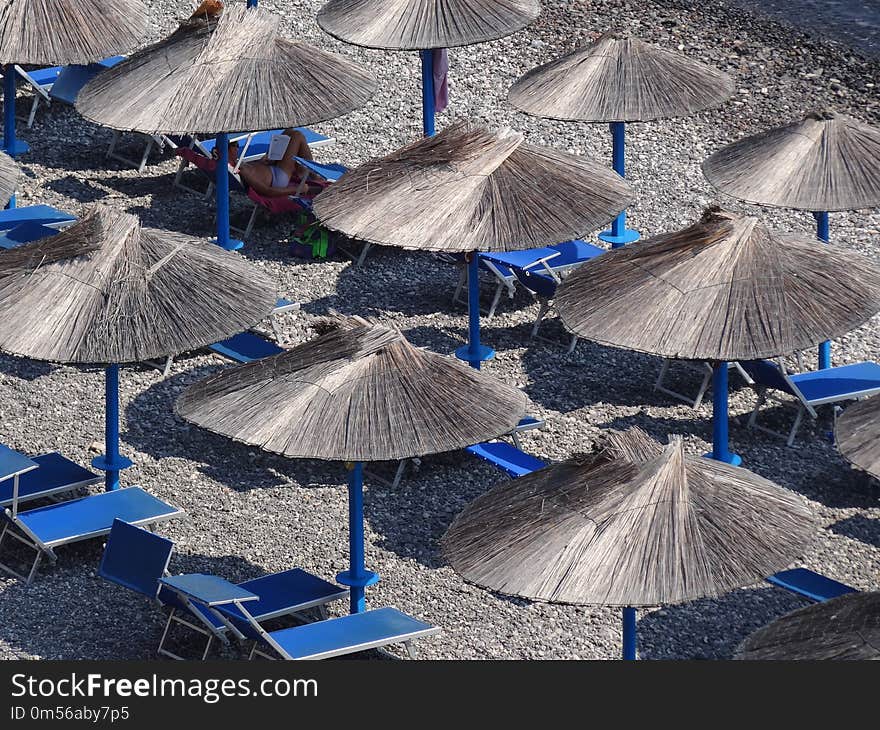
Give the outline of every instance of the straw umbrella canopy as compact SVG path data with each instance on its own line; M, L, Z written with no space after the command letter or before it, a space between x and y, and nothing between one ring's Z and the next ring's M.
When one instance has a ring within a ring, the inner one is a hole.
M524 393L449 358L413 347L398 330L355 317L332 321L319 336L281 354L223 371L188 388L176 403L176 412L188 421L241 442L293 458L311 458L355 462L349 482L351 567L339 580L352 587L352 611L364 610L363 588L378 578L363 567L362 461L398 460L453 450L509 432L525 414L527 403Z
M817 223L817 236L824 241L830 241L829 212L871 208L880 205L880 129L828 110L808 114L805 118L739 140L717 151L702 164L703 173L710 183L720 191L747 202L813 212ZM822 343L819 355L820 367L829 367L831 363L830 343Z
M880 479L880 396L875 396L855 403L845 409L842 415L836 419L835 434L835 442L839 451L851 464Z
M880 660L880 592L855 592L791 612L754 633L739 646L735 659L743 660Z
M689 115L724 102L735 91L732 79L721 71L677 53L666 50L632 37L620 38L605 33L595 41L564 56L529 71L511 87L508 97L512 105L529 114L559 120L610 123L613 141L613 168L623 176L625 171L625 122L642 122ZM610 231L599 236L616 247L639 239L639 233L626 227L625 214L621 214Z
M131 49L141 41L147 27L147 7L139 0L78 0L74 2L58 2L54 0L0 0L0 65L4 65L4 139L2 146L8 154L15 155L28 151L28 145L15 139L15 100L16 74L13 64L51 65L88 64Z
M390 50L421 50L422 74L423 129L425 137L434 135L434 74L432 50L471 45L498 39L520 30L535 20L540 12L540 0L331 0L318 12L317 21L323 31L344 42L363 47Z
M21 171L16 162L11 157L4 153L0 152L0 205L5 206L10 200L15 193L17 186Z
M275 301L274 282L246 261L204 241L175 233L142 227L135 216L104 206L95 206L78 222L55 235L0 253L0 350L23 357L59 363L106 365L107 455L96 460L94 465L107 471L107 489L118 487L118 471L131 463L118 455L118 365L173 355L222 340L259 322L272 311Z
M433 137L421 139L381 158L366 163L348 173L315 200L313 210L324 226L356 239L408 249L445 252L506 251L527 249L577 238L609 222L631 199L630 188L620 176L589 158L527 143L521 134L508 129L493 131L460 121ZM469 345L459 355L476 367L492 353L479 344L478 256L469 255L469 298L470 330Z
M653 237L639 246L613 251L584 264L561 284L555 302L563 322L578 335L603 344L673 358L715 362L713 455L723 459L734 458L727 450L727 362L780 356L794 352L857 328L880 310L880 270L869 260L830 249L809 237L784 234L768 229L756 217L742 216L711 207L697 223L676 232Z
M635 608L678 603L721 594L759 581L792 563L802 552L816 530L815 520L796 495L746 470L716 461L685 455L680 437L663 447L637 428L609 436L607 446L597 454L571 459L498 486L475 500L456 518L440 542L451 566L468 581L501 593L557 603L624 607L625 658L635 658Z
M217 134L218 170L227 169L228 132L310 125L341 116L365 104L377 89L375 79L366 71L340 54L327 52L303 42L281 37L281 18L261 9L232 5L218 18L203 14L184 21L172 35L136 53L87 84L77 98L76 109L88 120L114 129L155 134ZM228 176L217 174L218 242L225 247L240 248L240 242L229 241L228 214Z

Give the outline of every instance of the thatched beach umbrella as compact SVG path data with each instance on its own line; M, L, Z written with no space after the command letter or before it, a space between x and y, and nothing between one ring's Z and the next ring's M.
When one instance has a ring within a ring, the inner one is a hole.
M880 396L875 396L856 403L846 408L841 416L837 418L835 429L835 442L840 453L855 466L880 479Z
M829 241L829 211L849 211L880 206L880 129L828 110L809 114L803 119L741 139L721 149L708 158L702 166L705 177L720 191L747 202L813 212L817 223L817 235L820 240ZM830 342L823 342L819 351L819 368L831 367Z
M577 335L604 344L671 358L713 361L713 458L738 463L739 458L728 451L727 386L727 362L780 356L795 352L858 327L880 311L880 269L866 259L830 249L812 238L779 233L767 228L755 217L741 216L716 208L708 209L700 221L680 231L651 238L640 245L613 251L584 264L560 285L555 302L563 322Z
M174 134L217 134L217 177L218 243L225 248L240 248L241 242L229 239L228 176L221 173L228 167L228 132L305 126L338 117L364 105L376 90L374 77L342 55L327 52L302 42L281 37L281 18L260 9L234 4L219 17L203 14L184 21L172 35L136 53L88 83L77 97L76 108L88 120L117 130Z
M14 197L21 171L17 163L11 157L4 153L0 152L0 206L5 206Z
M10 155L22 154L29 149L26 143L15 140L15 95L17 74L13 64L56 65L78 64L85 65L131 49L141 41L147 26L147 8L140 0L77 0L73 2L59 2L55 0L0 0L0 63L4 68L4 139L1 146Z
M92 463L106 472L107 490L119 487L119 471L132 463L119 455L118 412L118 365L174 355L221 340L254 325L270 313L275 303L274 283L250 263L215 246L184 235L142 227L135 216L104 206L96 206L75 224L53 236L0 253L0 350L16 355L56 363L106 365L106 454Z
M679 437L663 447L638 429L609 436L607 447L596 454L556 464L498 486L475 500L456 518L440 542L452 567L470 582L501 593L556 603L623 607L623 658L636 659L636 608L679 603L722 594L759 581L785 567L801 554L816 529L815 520L796 495L744 469L685 454Z
M435 99L433 50L471 45L498 39L518 31L536 19L540 12L540 0L330 0L318 13L317 20L320 27L330 35L344 42L364 47L389 50L416 50L421 52L423 131L426 137L434 134Z
M354 462L349 481L350 569L338 576L338 581L351 587L351 612L364 611L364 588L378 581L378 576L364 568L362 462L405 459L453 450L509 432L525 414L527 402L522 392L451 359L413 347L396 329L355 318L344 318L325 326L324 333L279 355L227 369L188 388L176 403L176 412L185 419L214 432L289 457Z
M494 353L479 343L479 263L475 251L509 251L544 246L576 238L609 222L631 199L629 187L617 174L588 158L525 142L523 135L506 128L495 132L460 121L435 136L418 140L380 159L372 160L349 172L314 200L314 212L325 226L356 239L413 250L468 253L469 317L469 343L455 354L477 367Z
M682 55L655 46L635 38L618 38L606 33L592 43L526 73L510 89L509 100L514 106L532 115L561 120L610 123L613 146L613 167L622 177L625 172L625 123L642 122L689 115L721 103L731 96L734 90L733 81L724 73ZM615 220L611 230L599 234L601 239L616 247L638 240L639 232L626 228L625 211Z
M747 660L880 660L880 592L855 592L791 612L752 634L738 649L735 659Z

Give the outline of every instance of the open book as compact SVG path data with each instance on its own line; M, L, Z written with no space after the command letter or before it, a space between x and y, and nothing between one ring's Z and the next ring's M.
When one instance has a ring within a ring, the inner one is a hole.
M287 135L283 134L273 134L270 138L269 148L267 155L269 160L281 160L287 148L291 138Z

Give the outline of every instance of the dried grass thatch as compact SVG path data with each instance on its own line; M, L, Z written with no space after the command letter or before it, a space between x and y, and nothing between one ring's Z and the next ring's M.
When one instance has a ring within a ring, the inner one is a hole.
M87 64L110 56L129 51L140 43L146 31L148 14L145 4L137 0L0 0L0 64L25 64L48 65Z
M875 396L848 406L836 421L835 434L835 442L839 451L850 463L880 479L880 396Z
M74 225L53 236L0 253L0 350L25 357L56 362L103 364L133 362L182 352L222 340L256 323L270 313L276 300L273 281L239 256L196 238L142 227L136 217L104 206L96 206Z
M331 0L318 11L317 22L325 32L343 41L360 46L392 50L414 50L463 46L498 39L521 29L536 19L540 12L539 0Z
M21 171L17 163L11 157L4 153L0 152L0 206L5 206L9 201L16 191Z
M574 459L497 486L470 504L454 521L441 541L447 560L466 580L502 593L562 603L640 607L676 603L719 594L757 582L790 564L804 550L817 525L799 498L760 476L718 461L685 455L680 438L674 438L663 448L639 430L614 436L608 449L596 455Z
M281 18L265 11L238 4L226 10L217 22L210 18L194 18L185 22L169 37L132 55L128 59L99 75L79 92L76 109L90 121L116 129L156 133L214 133L308 125L341 116L365 104L376 90L375 78L344 56L281 37Z
M812 237L783 234L767 229L758 219L709 208L699 222L677 232L657 236L638 245L616 249L581 266L561 284L555 303L565 324L578 335L600 343L673 358L720 360L754 359L791 353L850 331L880 311L880 270L868 259L824 245Z
M745 660L880 660L880 592L856 592L793 611L755 632L739 647L735 658Z
M880 205L880 130L835 112L826 111L809 114L802 120L741 139L721 149L708 158L702 165L703 173L712 185L722 192L751 203L820 212L863 209Z
M731 96L734 90L733 80L721 71L676 53L657 47L635 38L619 39L607 34L590 44L549 63L537 67L528 72L511 87L508 97L511 104L532 115L564 120L599 122L632 122L684 116L721 103Z
M591 159L524 142L522 135L508 129L495 132L459 121L433 137L419 139L381 159L370 161L347 173L314 201L314 211L324 225L357 239L410 249L452 252L519 250L577 238L608 223L631 201L631 189L620 176Z
M509 432L525 414L527 402L523 393L455 360L413 347L398 330L356 318L338 320L321 335L282 354L225 370L190 387L176 403L177 413L193 423L236 440L291 457L354 461L396 460L452 450Z

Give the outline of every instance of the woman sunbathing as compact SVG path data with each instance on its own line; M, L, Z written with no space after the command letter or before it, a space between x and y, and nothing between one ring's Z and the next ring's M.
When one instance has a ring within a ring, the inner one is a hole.
M296 157L308 160L314 159L304 136L300 131L293 129L286 129L283 134L289 136L290 140L282 158L278 160L269 160L268 155L260 160L241 164L239 173L243 181L257 193L266 197L279 197L308 192L309 171L297 162Z

